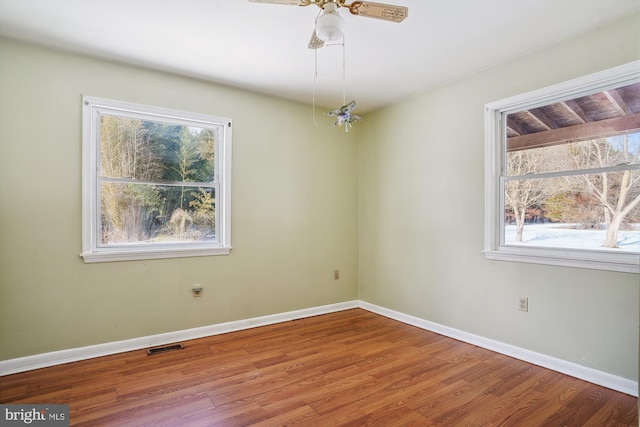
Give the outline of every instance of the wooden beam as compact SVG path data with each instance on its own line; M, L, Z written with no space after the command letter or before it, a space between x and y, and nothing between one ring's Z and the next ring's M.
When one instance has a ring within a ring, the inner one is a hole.
M558 104L563 106L570 114L580 122L585 123L589 121L583 109L579 106L575 100L567 100Z
M514 120L509 119L508 118L506 128L507 126L507 131L510 131L518 135L522 135L527 133L522 129L522 128L520 124L514 121Z
M507 117L506 123L507 129L512 131L518 135L523 135L527 133L523 127L521 121L514 118L517 117L513 114L508 114Z
M557 128L557 125L545 114L538 108L534 108L525 112L543 127L548 130L552 129Z
M640 131L640 113L572 126L519 136L515 136L507 139L507 152L515 151L562 144L566 143L597 139Z
M632 113L627 104L622 98L619 93L616 89L611 89L613 90L603 91L604 94L610 101L619 113L623 115L627 115Z
M520 133L512 127L508 125L507 126L507 132L508 136L510 134L521 135L521 133Z

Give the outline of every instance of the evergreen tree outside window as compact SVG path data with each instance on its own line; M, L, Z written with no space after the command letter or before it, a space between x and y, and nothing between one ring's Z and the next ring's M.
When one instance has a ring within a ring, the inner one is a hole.
M85 96L83 100L83 256L85 262L94 262L229 254L231 247L230 225L231 125L230 119Z

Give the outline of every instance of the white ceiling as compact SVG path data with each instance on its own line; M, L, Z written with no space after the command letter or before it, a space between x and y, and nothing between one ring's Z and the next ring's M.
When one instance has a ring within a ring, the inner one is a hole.
M316 104L333 108L342 105L343 95L358 102L357 112L369 111L450 80L478 71L526 52L598 26L640 9L640 0L392 0L387 2L409 7L408 17L400 24L352 15L342 7L340 13L346 21L344 68L341 46L327 46L317 51L317 78L315 52L307 47L319 8L256 3L240 0L0 0L0 35L75 52L153 68L264 93L311 104L315 87Z

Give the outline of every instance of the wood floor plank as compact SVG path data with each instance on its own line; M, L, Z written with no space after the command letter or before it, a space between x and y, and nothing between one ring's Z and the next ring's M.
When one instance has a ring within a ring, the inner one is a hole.
M116 403L118 399L115 387L111 387L98 390L94 387L93 387L91 392L87 392L79 390L73 386L71 395L74 402L74 411L80 412L89 410L93 408L96 408L109 403Z
M253 427L266 427L286 425L297 425L304 424L309 425L312 419L317 418L317 413L307 405L303 405L292 407L283 412L273 413L268 404L265 409L269 414L266 419L260 421L253 424Z
M140 396L136 398L120 399L116 401L84 410L74 401L68 402L70 406L70 425L76 425L87 426L91 425L102 426L136 425L150 425L159 424L163 419L185 417L203 411L214 409L214 405L205 393L194 394L190 393L173 392L157 396Z
M313 426L561 426L638 426L638 415L636 398L380 316L359 308L183 342L184 349L149 356L141 350L6 376L0 378L0 403L68 403L70 407L70 424L76 426L267 426L290 425Z

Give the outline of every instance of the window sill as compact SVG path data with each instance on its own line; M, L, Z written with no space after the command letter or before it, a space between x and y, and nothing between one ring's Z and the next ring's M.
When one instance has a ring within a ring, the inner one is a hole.
M501 246L495 250L483 250L486 259L494 260L518 262L551 265L621 272L628 273L640 273L640 257L638 254L628 253L623 254L617 253L611 253L604 251L589 251L543 248L525 248L506 246Z
M217 247L215 248L179 249L137 250L126 250L113 250L97 252L85 252L80 254L83 258L85 263L112 262L138 260L161 259L223 255L227 255L231 252L231 247Z

